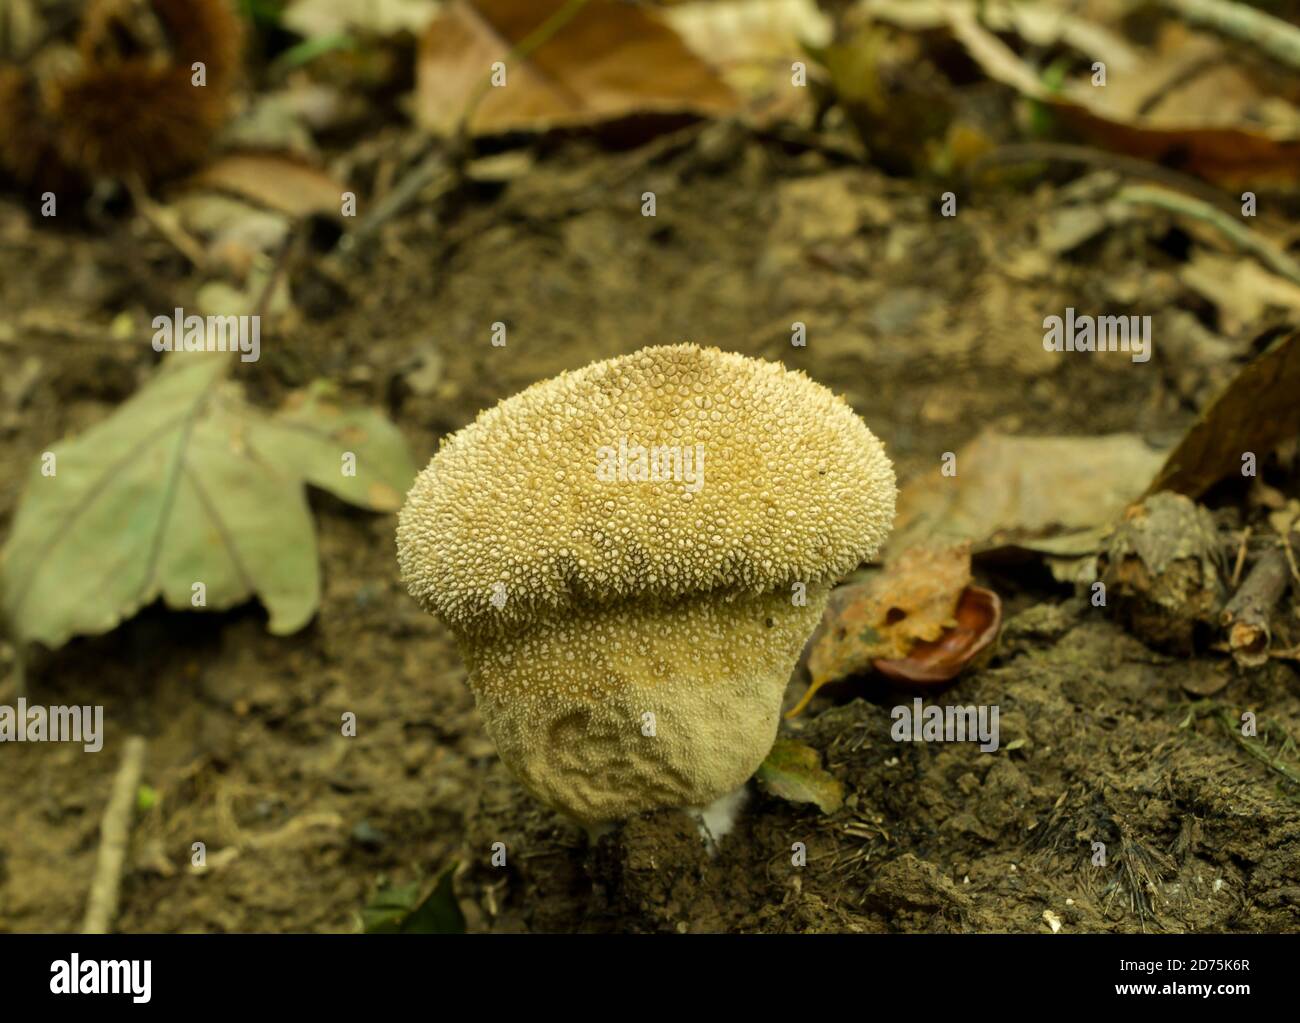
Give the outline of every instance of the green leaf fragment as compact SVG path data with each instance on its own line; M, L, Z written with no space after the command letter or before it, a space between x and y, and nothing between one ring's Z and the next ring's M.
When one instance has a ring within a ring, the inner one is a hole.
M844 797L843 783L822 768L820 754L816 750L794 740L779 738L755 775L759 783L770 794L794 803L813 803L824 813L833 813L841 807Z
M361 913L365 933L442 934L463 934L466 929L465 919L454 894L452 880L457 864L451 864L440 874L432 891L421 902L420 895L422 886L416 883L386 887L379 890Z
M154 807L158 801L158 795L157 790L146 784L141 784L137 790L136 808L139 813L146 813Z

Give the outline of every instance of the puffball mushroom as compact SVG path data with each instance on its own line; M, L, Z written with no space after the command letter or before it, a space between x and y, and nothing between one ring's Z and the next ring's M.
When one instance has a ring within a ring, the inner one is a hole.
M819 621L833 583L875 552L893 524L895 473L882 445L844 400L798 371L735 354L683 344L643 349L538 383L479 415L475 422L449 437L415 482L400 514L397 538L402 575L417 603L444 619L456 635L485 727L505 763L535 797L590 827L661 807L701 808L745 784L774 743L784 689L804 643Z

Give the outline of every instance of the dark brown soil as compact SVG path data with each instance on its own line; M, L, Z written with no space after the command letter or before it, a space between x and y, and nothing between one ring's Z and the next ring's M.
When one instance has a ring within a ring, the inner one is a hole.
M147 779L159 798L138 824L118 924L122 931L351 931L381 883L430 879L452 860L470 929L550 931L1046 931L1053 916L1068 931L1300 930L1300 806L1269 766L1249 757L1211 713L1194 713L1184 685L1221 673L1228 683L1213 699L1300 735L1300 675L1282 663L1242 674L1215 653L1177 659L1153 652L1043 573L1026 569L993 579L1011 612L997 658L961 681L946 700L1001 706L1002 750L892 742L890 707L911 697L859 683L817 703L788 730L819 750L849 792L833 816L758 794L712 858L688 818L671 811L633 822L590 847L585 833L528 799L506 773L482 732L450 634L409 600L397 576L392 517L370 515L314 494L325 587L320 617L298 636L271 638L256 604L226 615L145 612L110 634L39 655L29 668L30 696L48 703L104 704L108 741L95 757L68 746L6 745L0 754L0 931L64 931L78 928L95 860L99 820L125 736L149 736ZM1062 362L1041 350L1043 309L1132 302L1139 281L1144 312L1167 311L1170 332L1195 329L1164 223L1130 224L1067 256L1045 259L1034 239L1056 190L964 195L957 218L938 216L938 191L741 136L738 146L707 145L709 129L678 144L616 153L570 141L505 188L472 187L411 212L341 276L303 253L290 271L302 317L263 339L263 360L242 376L261 402L321 375L394 416L423 464L441 436L535 379L648 344L690 340L784 361L844 394L887 445L905 481L989 426L1016 433L1087 435L1125 429L1168 437L1186 424L1212 367L1157 357L1138 373L1124 355ZM156 358L147 344L115 340L114 319L186 302L196 284L170 249L133 220L51 230L12 199L0 202L0 353L6 377L34 359L31 387L0 411L0 528L8 527L28 465L49 442L102 418L149 374ZM413 389L407 375L428 350L443 360L436 387ZM0 703L15 697L14 649L0 644ZM356 739L340 736L340 717L351 710L360 722ZM640 216L642 191L658 193L658 217ZM507 348L489 345L492 322L508 324ZM807 323L807 348L790 346L792 322ZM192 843L206 843L207 869L191 868ZM506 866L490 864L493 843L505 843ZM795 842L807 847L807 866L791 865ZM1107 865L1093 865L1095 842L1105 843Z

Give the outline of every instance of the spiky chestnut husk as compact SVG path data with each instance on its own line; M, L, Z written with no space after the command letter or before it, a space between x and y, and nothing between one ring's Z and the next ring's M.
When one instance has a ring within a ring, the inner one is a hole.
M227 0L93 0L82 19L74 48L65 47L50 60L35 59L29 66L4 65L0 70L0 165L22 185L52 191L83 189L97 178L137 179L147 183L183 172L203 159L229 113L242 45L242 24ZM202 63L203 85L196 84L196 63Z
M40 185L41 190L63 195L84 188L84 176L67 164L62 153L56 128L43 108L38 84L35 78L14 65L0 65L0 173L6 173L24 186Z

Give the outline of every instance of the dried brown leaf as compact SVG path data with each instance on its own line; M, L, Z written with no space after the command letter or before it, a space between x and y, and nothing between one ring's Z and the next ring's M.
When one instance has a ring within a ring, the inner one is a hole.
M1014 547L1065 556L1095 552L1102 532L1128 504L1140 495L1162 463L1165 453L1151 449L1137 434L1117 434L1095 437L1015 437L986 432L961 449L955 456L956 475L946 476L938 469L905 485L900 492L895 529L888 548L900 551L924 538L971 542L976 555L1001 547Z
M1052 108L1064 121L1095 144L1125 154L1180 169L1227 187L1295 186L1300 177L1300 114L1271 129L1247 129L1236 126L1240 118L1211 117L1205 103L1199 103L1191 120L1170 121L1168 112L1158 120L1133 110L1133 96L1120 96L1118 91L1069 81L1058 91L1049 87L1040 75L982 23L974 3L924 3L903 7L889 0L880 0L868 8L879 19L910 29L945 27L990 78L1014 89L1018 93ZM1160 55L1143 53L1138 65L1151 77ZM1028 39L1032 29L1005 18L1001 28L1012 28ZM1112 64L1112 59L1102 56L1103 63Z
M340 215L345 187L324 172L292 157L271 153L238 153L225 156L208 165L191 179L190 185L214 189L246 199L267 208L296 218L316 214Z
M946 547L920 546L905 550L881 572L866 581L837 588L807 659L811 686L788 716L796 716L823 685L869 670L875 660L906 657L918 643L940 640L945 631L958 624L956 614L961 596L971 581L969 544Z
M544 42L516 60L510 53L566 6L563 0L457 0L429 26L422 40L417 71L416 112L421 125L439 134L453 134L468 111L470 133L481 134L590 125L635 114L662 113L717 115L735 111L738 101L728 86L659 17L644 9L607 0L592 0ZM505 85L490 86L494 62L505 64Z
M1244 367L1217 397L1169 455L1145 493L1150 494L1169 489L1195 498L1221 479L1241 471L1243 454L1254 453L1259 460L1283 439L1294 435L1300 427L1300 330L1275 342L1266 352Z

